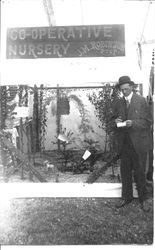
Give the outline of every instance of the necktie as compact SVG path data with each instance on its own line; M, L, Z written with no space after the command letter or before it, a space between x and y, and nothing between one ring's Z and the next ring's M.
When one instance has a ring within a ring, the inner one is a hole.
M126 104L127 108L128 109L130 102L129 104L129 100L126 100Z

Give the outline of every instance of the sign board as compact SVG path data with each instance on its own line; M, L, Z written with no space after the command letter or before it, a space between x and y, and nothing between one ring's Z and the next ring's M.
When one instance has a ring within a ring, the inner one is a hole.
M91 154L87 149L82 157L85 161Z
M68 143L69 141L69 140L66 135L63 134L59 134L58 139L64 142Z
M6 58L9 59L27 59L48 58L52 58L91 57L110 57L125 56L125 32L123 24L115 24L113 25L100 25L78 26L64 26L42 27L34 27L12 28L7 28L7 35Z
M16 107L13 112L14 113L14 117L17 118L24 118L29 116L29 108L27 107Z

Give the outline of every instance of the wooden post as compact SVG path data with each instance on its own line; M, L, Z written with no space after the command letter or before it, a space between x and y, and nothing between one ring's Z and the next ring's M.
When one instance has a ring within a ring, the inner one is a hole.
M30 125L30 131L31 145L32 159L32 164L35 165L35 152L36 148L34 144L34 139L33 139L35 135L34 132L34 119L32 119L32 121Z
M4 149L4 146L2 142L1 141L0 139L0 166L2 163L2 168L1 172L2 176L1 175L2 179L8 180L7 179L7 149Z
M6 103L7 97L6 92L7 94L7 90L6 86L0 86L0 129L4 129L5 127L6 111ZM0 139L0 160L1 160L0 164L2 164L2 173L3 177L5 176L7 167L6 164L7 166L7 151L8 150L4 149L4 146L1 140L3 139L1 137Z
M28 118L26 118L27 128L26 126L27 138L27 143L28 157L29 162L31 162L31 143L32 139L31 141L30 130L30 125L28 121ZM30 164L29 166L29 180L33 180L33 176Z
M57 138L59 136L60 132L60 115L59 104L60 92L59 85L57 85ZM60 151L60 141L58 140L57 139L58 151Z

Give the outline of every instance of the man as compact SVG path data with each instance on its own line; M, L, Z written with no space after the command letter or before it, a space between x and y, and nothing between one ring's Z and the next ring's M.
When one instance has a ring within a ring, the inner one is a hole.
M146 201L147 197L146 182L145 173L147 153L150 148L150 127L151 121L147 105L145 98L133 92L134 81L133 83L128 76L123 76L119 78L118 86L123 95L115 105L113 117L115 122L117 142L118 142L118 148L121 160L121 164L120 168L122 183L122 199L120 203L115 207L119 208L124 206L128 204L132 201L133 197L133 188L132 184L133 180L133 176L136 184L140 204L142 209L147 210L147 203Z

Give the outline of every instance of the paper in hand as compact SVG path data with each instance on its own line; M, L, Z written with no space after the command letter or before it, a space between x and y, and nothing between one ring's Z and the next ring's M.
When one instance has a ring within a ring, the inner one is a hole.
M126 121L122 122L118 122L117 124L117 127L125 127L126 125Z

